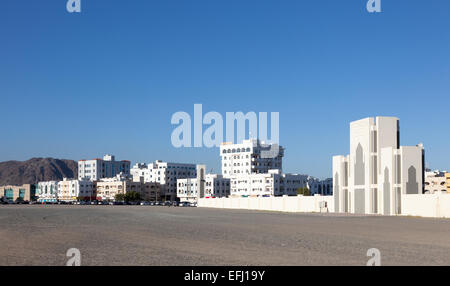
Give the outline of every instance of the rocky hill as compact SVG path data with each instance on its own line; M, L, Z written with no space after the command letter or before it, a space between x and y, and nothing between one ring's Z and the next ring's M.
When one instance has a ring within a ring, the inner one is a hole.
M26 161L10 161L0 162L0 185L13 185L32 184L40 181L61 180L65 177L68 178L77 178L78 166L76 161L71 160L48 158L33 158Z

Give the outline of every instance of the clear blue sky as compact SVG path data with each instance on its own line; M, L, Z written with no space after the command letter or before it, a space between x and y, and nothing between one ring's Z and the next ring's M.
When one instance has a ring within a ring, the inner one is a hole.
M430 168L450 169L450 134L449 130L450 98L450 0L382 0L382 14L369 14L365 8L367 0L107 0L82 0L82 14L70 14L65 11L66 0L2 0L0 6L0 88L2 121L0 125L0 160L25 160L32 157L52 157L73 159L94 158L111 152L119 159L148 162L157 159L170 161L205 163L216 172L220 171L218 149L176 149L171 146L170 137L173 127L169 121L174 112L183 111L193 114L193 103L202 103L204 112L280 111L280 142L286 149L284 163L284 171L310 174L319 177L330 177L332 155L349 153L349 121L379 115L400 117L402 145L426 144L427 164Z

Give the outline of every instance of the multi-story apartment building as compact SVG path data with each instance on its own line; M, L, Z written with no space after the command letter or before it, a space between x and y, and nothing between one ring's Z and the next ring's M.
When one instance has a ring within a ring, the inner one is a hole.
M65 178L63 180L58 182L58 200L67 202L81 200L96 200L95 189L95 183L87 179L83 180L76 180L74 179L72 180Z
M204 181L204 193L203 197L208 198L213 198L226 197L230 195L230 179L217 174L206 174ZM199 195L199 178L187 178L185 179L177 179L177 196L181 202L195 202Z
M177 196L177 180L187 178L196 178L197 174L195 164L171 163L158 160L149 164L140 163L135 165L130 171L133 176L136 179L143 176L144 182L149 182L160 183L162 190L162 197L166 200L175 200Z
M14 186L10 185L6 186L0 186L0 200L21 201L31 201L35 199L36 185L34 184L23 184L25 185L18 186Z
M301 187L307 187L308 175L286 174L282 174L280 170L270 170L266 173L254 174L245 174L233 176L230 179L231 188L230 191L230 195L234 197L244 197L251 196L249 197L268 196L279 196L286 195L293 196L297 195L297 189Z
M105 155L102 159L82 160L78 161L78 179L87 179L93 181L98 180L104 178L111 178L121 173L126 174L130 174L130 161L125 160L119 161L115 161L115 156L111 155Z
M426 194L447 193L447 189L446 176L445 178L446 173L444 170L444 172L437 170L433 171L429 170L426 170L425 174L425 178L424 193Z
M137 180L142 177L144 180L144 182L151 182L152 175L152 171L146 163L136 163L130 170L130 175L134 178L132 179Z
M250 140L245 140L240 144L234 144L225 142L220 145L220 154L222 162L222 176L229 178L235 175L244 175L268 173L269 170L276 169L282 171L282 159L284 155L284 148L276 144L265 144L257 139L248 139ZM271 152L276 149L276 152Z
M113 178L103 178L96 182L96 194L98 200L109 201L114 201L117 194L125 194L130 191L134 191L140 194L142 200L151 201L159 201L161 198L161 187L159 183L149 182L145 182L141 179L137 180L133 180L129 175L120 174Z
M38 201L43 203L48 202L57 202L58 198L58 181L48 181L44 182L39 182L37 186L37 189L36 194L38 197Z
M312 177L309 177L307 181L307 187L310 191L311 196L312 195L317 195L315 194L322 195L332 195L333 186L333 182L332 178L329 178L324 180L320 180L316 178Z
M422 145L412 146L400 146L400 136L399 119L392 117L379 117L375 118L367 118L350 123L350 156L333 156L333 193L336 212L364 213L385 214L401 214L401 196L408 194L422 194L424 183L424 149Z
M446 173L445 176L446 180L446 184L447 192L448 193L450 194L450 173Z

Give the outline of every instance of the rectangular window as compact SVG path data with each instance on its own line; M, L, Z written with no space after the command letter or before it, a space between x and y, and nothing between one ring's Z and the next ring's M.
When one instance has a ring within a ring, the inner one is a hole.
M400 155L396 155L395 158L396 164L396 168L395 172L396 178L395 183L397 184L401 184L402 179L401 172L401 157Z
M377 156L372 156L372 174L372 184L377 184L378 182L378 167Z
M13 190L11 189L5 189L4 192L4 196L7 198L5 199L12 200L13 198Z
M371 152L376 153L377 151L377 131L373 131L371 132L372 142L372 148Z

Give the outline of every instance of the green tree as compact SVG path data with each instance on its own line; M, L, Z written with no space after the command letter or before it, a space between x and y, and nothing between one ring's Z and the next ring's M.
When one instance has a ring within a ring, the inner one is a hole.
M310 196L310 190L306 187L301 187L297 189L297 194L300 195L306 196Z
M130 191L125 194L124 198L126 202L133 202L140 201L141 199L140 193L139 193L135 191Z
M115 201L124 201L125 199L125 195L123 194L116 194L115 197Z

